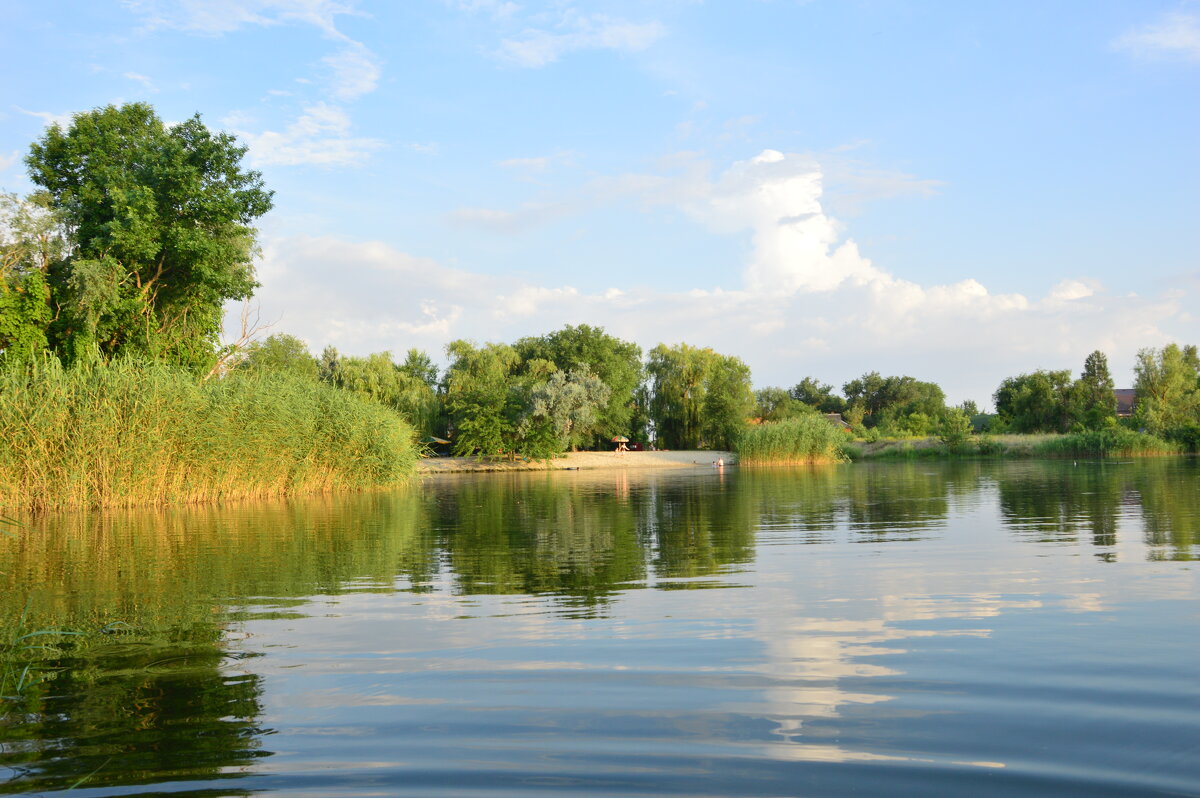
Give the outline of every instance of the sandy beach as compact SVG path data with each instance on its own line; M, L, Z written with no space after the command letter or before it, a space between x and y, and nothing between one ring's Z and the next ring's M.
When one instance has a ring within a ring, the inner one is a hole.
M469 472L571 470L658 468L676 468L709 466L720 457L729 465L734 459L733 452L704 450L700 451L664 451L615 453L611 451L605 452L575 452L547 461L492 462L460 457L439 457L422 459L418 466L418 474Z

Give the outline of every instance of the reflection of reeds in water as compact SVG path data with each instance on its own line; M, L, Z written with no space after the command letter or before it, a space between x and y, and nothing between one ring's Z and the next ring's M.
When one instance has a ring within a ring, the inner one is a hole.
M843 449L846 434L834 427L824 416L808 415L791 419L753 426L744 431L739 438L736 449L739 463L745 465L768 464L821 464L842 462L848 459Z
M395 413L375 403L319 383L277 375L239 375L203 384L190 374L160 365L128 362L85 368L63 368L49 359L30 370L0 372L0 506L40 510L73 507L111 507L257 497L371 487L399 483L412 474L417 457L411 428Z

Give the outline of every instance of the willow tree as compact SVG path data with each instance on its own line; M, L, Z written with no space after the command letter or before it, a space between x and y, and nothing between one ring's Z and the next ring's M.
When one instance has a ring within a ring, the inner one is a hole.
M133 103L76 114L67 129L55 123L32 146L26 161L32 181L46 190L52 206L71 233L71 252L50 268L50 285L60 314L51 328L51 344L73 360L98 351L104 357L127 353L152 356L185 365L199 365L212 358L226 301L248 299L256 285L252 261L256 251L254 221L270 210L272 193L264 188L260 174L241 167L246 150L230 134L210 131L197 116L174 125L165 125L148 103Z
M651 383L652 397L649 408L658 442L669 449L729 447L755 407L749 369L739 358L722 355L709 348L696 348L683 343L672 348L661 344L650 351L646 369Z

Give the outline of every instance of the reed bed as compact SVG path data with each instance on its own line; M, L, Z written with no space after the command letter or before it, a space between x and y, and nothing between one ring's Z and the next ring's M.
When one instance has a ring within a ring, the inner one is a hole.
M747 428L739 437L736 447L739 465L800 465L838 463L848 460L845 433L835 427L822 416L807 415L777 422L765 423Z
M128 362L66 369L50 358L31 369L0 371L0 508L35 510L189 503L375 487L399 483L413 474L418 456L412 428L396 413L372 401L316 382L281 374L238 374L203 384L191 373L152 363Z
M1064 435L1044 441L1035 447L1035 455L1047 457L1138 457L1176 454L1182 452L1184 447L1149 434L1120 427L1083 431Z

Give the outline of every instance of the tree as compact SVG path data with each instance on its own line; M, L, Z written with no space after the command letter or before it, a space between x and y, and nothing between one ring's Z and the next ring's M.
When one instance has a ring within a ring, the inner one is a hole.
M585 367L568 371L558 370L532 390L527 408L518 426L522 451L529 456L545 459L577 446L581 431L590 429L609 398L610 390L598 377Z
M431 389L436 387L438 380L438 370L431 357L426 353L415 348L410 348L406 354L406 358L400 368L403 372L427 384Z
M1051 371L1039 370L1029 374L1023 374L1005 379L993 396L997 414L1008 428L1017 433L1050 432L1063 432L1067 430L1071 418L1070 409L1070 397L1072 385L1069 370Z
M1139 424L1154 434L1165 434L1200 422L1200 375L1194 347L1181 347L1176 344L1171 344L1159 350L1149 348L1138 351L1135 369L1136 418Z
M1072 387L1070 400L1072 420L1088 429L1099 429L1115 424L1117 404L1114 382L1110 374L1106 356L1098 350L1093 352L1086 358L1083 371Z
M843 413L846 408L846 400L834 394L832 385L822 383L814 377L805 377L801 382L792 387L789 392L793 399L810 406L822 413Z
M447 344L446 353L452 360L445 374L445 400L451 423L455 430L454 453L461 456L499 454L515 442L515 418L523 408L512 390L515 372L522 361L516 351L508 345L491 343L481 347L463 339Z
M251 371L263 371L288 373L306 379L316 380L318 376L318 361L309 351L305 343L296 337L285 334L275 334L263 340L250 343L245 350L245 356L239 367Z
M610 393L604 405L595 415L595 420L579 430L581 436L591 438L584 445L603 446L615 435L631 435L636 404L635 393L644 378L641 347L607 334L603 328L586 325L569 326L541 337L529 337L518 340L513 347L526 363L541 361L552 363L557 370L567 371L585 368L609 387Z
M719 354L709 348L696 348L683 343L672 348L661 344L651 351L647 368L652 390L650 412L657 440L668 448L701 448L728 445L754 408L749 368L738 358Z
M895 376L883 377L877 372L871 372L845 384L842 388L848 405L861 407L865 424L871 428L886 423L907 434L927 434L932 421L941 417L945 410L945 396L940 387L933 383L919 381L910 376Z
M763 422L777 421L795 417L807 413L816 412L816 408L797 400L786 390L776 387L768 387L754 391L755 409L755 416Z
M47 278L51 264L63 256L68 246L64 229L57 214L48 207L49 196L42 192L23 200L12 194L0 194L0 355L6 360L28 357L48 347L47 329L53 317L50 302L50 287Z
M260 174L240 167L245 151L230 134L210 132L198 115L173 126L164 125L148 104L134 103L77 114L66 130L55 124L32 147L26 161L32 181L46 190L52 208L72 233L72 252L51 268L52 291L62 313L51 329L51 343L70 358L131 353L160 357L175 363L197 366L211 359L217 340L225 301L248 299L256 285L251 261L256 252L254 222L271 208L271 193L264 188Z
M432 433L440 411L440 404L432 387L393 362L390 352L374 353L365 357L341 356L331 346L323 354L323 363L315 365L322 378L340 388L365 395L396 410L420 433L427 435Z

